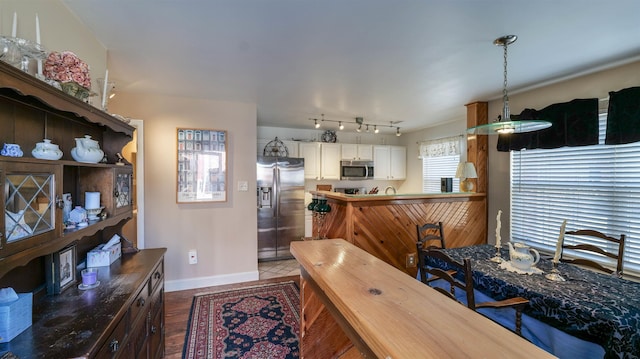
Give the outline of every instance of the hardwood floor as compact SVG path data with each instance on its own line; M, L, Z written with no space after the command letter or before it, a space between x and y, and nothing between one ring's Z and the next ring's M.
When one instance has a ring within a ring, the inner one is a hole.
M269 283L287 280L295 280L299 285L299 275L285 277L273 278L250 282L246 282L220 286L208 287L182 291L170 292L165 294L165 358L172 359L177 359L182 358L182 353L190 311L194 295L201 293L216 291L233 289L260 283Z

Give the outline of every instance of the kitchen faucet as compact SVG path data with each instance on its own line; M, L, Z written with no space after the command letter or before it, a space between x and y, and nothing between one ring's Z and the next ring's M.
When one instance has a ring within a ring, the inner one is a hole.
M392 190L393 194L396 194L396 190L395 187L391 186L387 186L385 189L385 194L389 194L388 191L391 190Z

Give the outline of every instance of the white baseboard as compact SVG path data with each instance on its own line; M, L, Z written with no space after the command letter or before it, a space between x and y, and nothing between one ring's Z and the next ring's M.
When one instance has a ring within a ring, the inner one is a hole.
M206 287L222 285L238 283L259 280L259 272L255 271L249 272L237 273L205 277L192 278L180 280L171 280L165 281L165 292L169 292L201 288Z

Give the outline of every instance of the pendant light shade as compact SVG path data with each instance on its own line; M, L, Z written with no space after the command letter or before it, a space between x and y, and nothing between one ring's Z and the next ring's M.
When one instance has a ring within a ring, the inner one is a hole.
M494 40L494 44L498 46L502 46L504 50L504 58L503 101L503 111L494 122L473 127L467 129L467 134L486 135L493 135L530 132L544 129L551 126L550 122L543 120L517 120L513 121L510 114L507 84L507 47L518 39L516 35L507 35Z

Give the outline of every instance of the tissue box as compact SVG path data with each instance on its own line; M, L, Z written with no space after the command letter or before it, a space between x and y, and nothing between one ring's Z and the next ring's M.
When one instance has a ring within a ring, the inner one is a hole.
M32 293L18 293L18 299L8 303L0 303L0 343L4 343L8 342L32 325L32 305L33 301L32 297Z
M112 246L106 250L103 249L104 243L91 250L87 254L87 267L91 267L108 266L116 260L121 257L121 247L120 243Z

